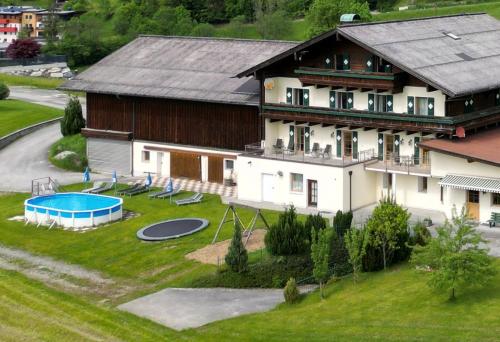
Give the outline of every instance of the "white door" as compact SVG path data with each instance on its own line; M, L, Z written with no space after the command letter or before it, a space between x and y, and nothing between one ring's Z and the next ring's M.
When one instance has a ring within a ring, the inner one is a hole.
M262 174L262 201L267 202L274 202L274 193L275 189L274 180L274 175L270 174Z
M163 152L157 152L157 176L160 177L162 176L163 164Z

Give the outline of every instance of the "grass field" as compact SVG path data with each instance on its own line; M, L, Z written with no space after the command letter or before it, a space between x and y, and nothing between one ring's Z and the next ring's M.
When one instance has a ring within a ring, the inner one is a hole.
M87 165L86 148L86 139L80 134L76 134L76 135L64 137L62 138L52 145L49 151L49 161L54 165L58 167L66 170L75 171L83 171ZM64 151L71 151L77 154L69 156L64 159L58 159L54 158L57 154Z
M4 82L6 84L10 86L24 86L40 88L47 89L55 89L62 84L65 80L57 78L32 77L28 76L20 76L0 73L0 82Z
M0 101L0 137L4 136L17 130L40 122L63 116L63 111L49 107L29 103L21 101L8 99Z
M447 302L446 297L431 292L425 284L426 277L403 265L394 267L385 272L366 274L358 285L347 279L331 284L326 288L327 299L321 300L317 292L307 296L299 305L291 306L284 304L270 312L250 315L213 323L197 329L177 332L112 308L70 295L63 294L13 272L0 271L0 291L2 300L0 306L0 341L36 340L70 340L74 341L95 340L150 341L154 340L245 341L355 341L378 340L389 341L412 340L439 341L497 341L500 334L500 276L496 278L491 286L472 294L463 294L454 302Z
M191 282L193 278L214 271L217 267L202 264L186 259L184 255L210 243L226 208L215 195L206 195L203 204L179 207L167 200L149 200L146 194L125 199L124 208L140 215L135 218L114 224L83 234L54 229L37 229L33 226L26 227L22 222L13 222L6 219L23 213L23 202L28 196L21 194L5 195L0 198L0 244L17 247L38 254L47 255L94 270L98 270L121 281L130 282L138 292L150 292L166 286L185 286ZM200 217L208 219L211 223L208 228L199 233L177 240L173 240L160 243L150 243L140 242L136 237L137 230L149 224L170 218L180 217ZM228 239L232 233L231 226L226 226L219 239ZM244 222L249 222L252 217L252 212L241 210L241 217ZM277 213L267 213L266 218L272 223L277 217ZM81 189L81 186L77 186L69 189ZM177 197L190 196L186 193Z

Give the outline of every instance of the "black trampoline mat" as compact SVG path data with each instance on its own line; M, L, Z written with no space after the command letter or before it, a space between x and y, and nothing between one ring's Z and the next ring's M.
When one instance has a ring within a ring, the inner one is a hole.
M207 220L198 218L185 218L183 219L177 219L164 221L146 227L138 231L137 234L138 238L144 240L155 241L176 238L194 233L205 228L209 223Z

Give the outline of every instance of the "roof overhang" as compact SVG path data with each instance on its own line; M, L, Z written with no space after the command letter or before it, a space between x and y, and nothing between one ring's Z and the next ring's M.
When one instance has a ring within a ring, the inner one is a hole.
M500 193L500 178L477 177L460 175L449 174L440 180L438 184L444 187L448 187L457 189L496 193Z

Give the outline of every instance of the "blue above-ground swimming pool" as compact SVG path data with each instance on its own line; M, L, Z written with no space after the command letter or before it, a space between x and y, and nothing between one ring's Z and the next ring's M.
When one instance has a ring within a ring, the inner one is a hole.
M25 217L28 222L39 224L50 224L55 223L62 226L78 228L94 226L117 220L122 218L122 211L123 199L114 197L101 195L79 193L60 193L51 195L33 197L25 201Z

